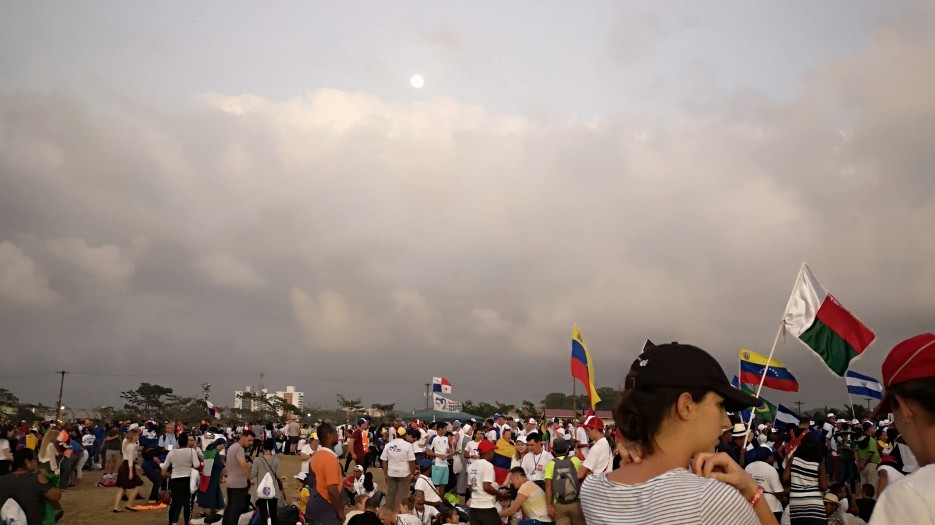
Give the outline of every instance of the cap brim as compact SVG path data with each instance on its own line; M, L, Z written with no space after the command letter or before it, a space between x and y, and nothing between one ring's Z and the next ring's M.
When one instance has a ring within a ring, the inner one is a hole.
M891 413L892 411L891 394L886 393L880 403L875 407L872 413L871 417L877 419L879 415Z
M725 409L729 412L735 412L752 407L759 406L763 403L761 399L747 394L729 385L722 386L713 390L725 399L724 404Z

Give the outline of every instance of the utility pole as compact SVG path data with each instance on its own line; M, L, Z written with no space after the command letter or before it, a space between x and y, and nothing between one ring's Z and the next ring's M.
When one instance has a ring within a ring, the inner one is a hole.
M426 389L425 398L426 401L425 410L429 410L429 390L431 385L430 383L426 383L425 385Z
M801 418L802 416L802 408L803 402L799 401L794 402L794 403L797 407L797 413Z
M60 420L62 409L62 400L64 379L65 375L69 372L63 370L55 373L61 374L60 387L58 398L56 406L56 423Z

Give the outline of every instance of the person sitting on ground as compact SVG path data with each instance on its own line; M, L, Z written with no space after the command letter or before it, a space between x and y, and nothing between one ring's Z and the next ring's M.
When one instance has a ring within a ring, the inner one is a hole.
M462 523L460 520L460 514L458 509L451 507L447 507L440 512L439 517L439 524L458 524Z
M437 490L429 476L432 470L433 462L430 458L423 458L418 464L420 472L414 483L414 490L422 490L425 496L425 503L434 507L439 508L443 506L441 494Z
M434 522L435 517L439 515L439 510L432 506L426 504L424 491L420 490L413 491L413 505L412 513L421 521L423 525L429 525Z
M887 356L882 366L883 382L886 394L874 413L878 415L893 412L894 418L893 423L917 461L920 468L900 480L888 483L885 492L880 494L873 515L872 525L935 523L935 417L935 334L927 333L910 338L896 345Z
M373 499L367 498L364 503L364 507L362 512L352 517L344 522L348 525L381 525L381 519L378 515L379 503ZM321 438L321 433L319 429L319 435Z
M641 458L605 475L588 475L579 492L587 525L623 524L665 524L734 525L777 524L776 519L763 498L763 492L754 479L726 454L712 452L724 428L731 424L726 411L734 412L762 404L760 400L732 387L717 361L702 349L688 345L673 343L647 347L633 363L625 380L625 388L613 412L622 448L638 450Z
M46 501L51 502L57 506L62 494L61 490L48 481L43 473L39 472L36 454L32 449L24 447L18 449L13 454L12 466L13 471L0 477L0 502L6 502L9 498L16 502L23 511L28 524L34 523L38 524L43 523ZM57 511L56 521L61 515L61 511Z
M871 484L868 483L861 486L860 496L855 499L855 504L851 510L851 514L858 516L863 520L869 523L871 519L876 504L875 493L875 487Z
M846 525L846 519L840 507L840 501L837 495L833 494L830 491L823 496L824 513L827 519L827 525Z
M344 524L347 525L353 517L363 513L365 509L368 500L368 496L364 494L356 495L352 509L346 513Z
M546 493L535 483L527 478L525 470L521 467L514 467L510 471L511 485L517 488L517 493L510 506L498 512L501 518L512 516L522 509L526 517L525 523L533 525L537 523L551 523L552 519L549 515Z
M397 525L422 525L421 519L414 514L413 510L415 507L414 501L412 497L403 497L400 501L397 513Z

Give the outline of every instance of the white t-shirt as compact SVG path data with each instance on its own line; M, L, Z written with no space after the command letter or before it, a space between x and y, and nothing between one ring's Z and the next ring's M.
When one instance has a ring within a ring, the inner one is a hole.
M398 514L397 521L397 525L422 525L422 521L417 517L413 514Z
M586 430L583 426L579 426L575 431L576 441L576 445L586 459L589 452L589 441Z
M591 525L681 525L685 524L702 525L759 525L759 520L753 508L734 487L711 479L697 476L684 469L675 469L639 484L627 485L611 482L603 475L593 475L586 478L579 493L586 524Z
M423 511L419 511L418 509L414 508L412 514L418 518L423 525L430 525L439 512L436 508L430 505L424 505Z
M478 445L479 443L475 441L470 441L465 445L464 450L464 455L467 461L468 466L472 464L479 456L477 452Z
M387 475L396 478L406 477L411 474L410 461L415 461L415 456L412 444L401 438L398 437L385 446L380 458L383 461L387 463Z
M441 498L433 484L431 479L425 476L420 474L416 480L414 485L413 490L419 490L423 491L425 497L425 501L430 503L441 502Z
M526 453L522 460L521 465L526 473L528 479L532 481L537 481L544 480L544 469L547 464L554 459L550 452L543 450L540 454L536 455L531 451Z
M762 461L755 461L745 466L745 471L752 476L757 483L766 493L763 497L772 512L783 512L783 507L779 499L770 493L780 493L784 490L777 470L770 465Z
M545 491L532 481L528 480L519 487L518 493L527 497L522 504L522 508L528 520L537 520L541 522L551 522L552 520L548 514L548 508Z
M449 452L449 448L448 437L441 435L436 435L432 442L431 449L435 454L446 456ZM434 466L448 466L447 459L446 457L434 457Z
M94 445L95 440L95 436L92 434L85 434L82 438L81 442L84 447L90 447ZM2 448L2 445L0 445L0 448Z
M314 452L309 444L306 444L300 448L300 454L304 454L309 456L309 459L301 462L300 467L300 473L308 474L309 470L309 467L311 459L311 456L313 456Z
M592 445L582 465L590 470L594 474L603 474L612 470L612 454L606 438L602 437Z
M0 439L0 460L12 461L13 457L10 447L9 441L5 439Z
M935 524L935 500L932 496L935 492L935 464L930 464L886 487L876 504L869 525Z
M879 472L884 470L887 474L887 487L892 483L905 477L905 474L904 474L895 468L889 465L879 465L877 471Z
M496 497L488 493L484 490L484 483L489 481L494 489L499 488L495 481L495 473L493 465L489 461L482 459L478 459L472 463L468 470L468 484L471 488L471 501L470 508L483 509L494 508L496 503Z
M427 436L427 432L420 428L419 430L420 434L420 439L414 442L413 445L414 453L424 453Z
M486 439L494 443L498 442L498 438L497 431L493 429L492 429L485 433L485 435Z

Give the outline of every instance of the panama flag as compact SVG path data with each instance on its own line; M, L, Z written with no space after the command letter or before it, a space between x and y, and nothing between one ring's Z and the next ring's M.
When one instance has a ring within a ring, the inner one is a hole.
M451 385L446 378L442 377L433 377L433 387L432 391L438 393L450 394L452 391Z
M765 374L763 381L763 386L783 391L798 392L798 382L785 366L775 358L771 359L764 355L745 349L740 349L739 355L740 359L740 382L750 384L760 384L761 378Z
M594 380L594 368L587 348L584 343L578 327L573 325L572 348L570 364L572 377L582 383L587 390L592 410L602 400L597 393Z
M868 398L883 399L883 385L877 380L871 377L867 376L851 371L847 371L846 378L848 393L852 395L856 395Z
M875 334L848 311L818 282L807 264L803 265L792 295L787 305L783 320L783 326L785 331L795 336L804 344L816 352L830 369L839 376L844 376L852 359L861 354L875 338Z
M212 403L208 400L206 400L207 407L212 417L217 418L221 417L220 416L220 410Z

